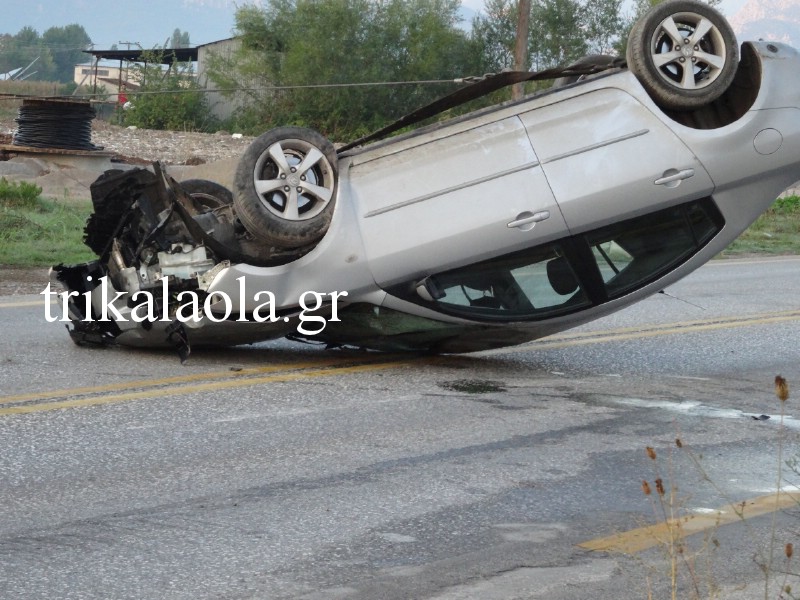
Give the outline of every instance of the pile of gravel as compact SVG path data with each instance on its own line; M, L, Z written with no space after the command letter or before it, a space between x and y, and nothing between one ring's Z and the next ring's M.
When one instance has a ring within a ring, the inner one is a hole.
M199 165L232 158L238 159L253 140L253 137L223 131L212 134L194 132L166 131L143 129L115 125L95 118L92 122L91 143L127 162L146 164L156 160L169 165ZM10 138L17 125L12 117L0 121L0 143L10 143Z

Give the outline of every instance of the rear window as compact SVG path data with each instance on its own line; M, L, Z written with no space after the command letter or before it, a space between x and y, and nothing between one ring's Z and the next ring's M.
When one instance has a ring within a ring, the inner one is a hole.
M618 297L645 285L663 275L686 260L710 240L721 229L722 219L712 202L704 200L674 207L618 223L587 234L583 237L591 250L605 286L606 295L610 298Z

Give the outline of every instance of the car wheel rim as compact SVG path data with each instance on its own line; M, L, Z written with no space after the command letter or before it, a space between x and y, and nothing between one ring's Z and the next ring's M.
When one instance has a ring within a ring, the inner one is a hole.
M718 27L710 19L698 14L689 12L673 14L660 23L652 37L650 47L653 62L660 76L669 84L683 90L691 91L709 86L720 76L728 58L723 36Z
M214 195L202 192L192 192L190 195L200 206L209 210L215 210L227 206L228 202Z
M289 221L304 221L320 214L333 197L334 180L332 167L323 153L310 143L296 139L288 139L274 143L259 157L254 169L254 187L263 206L273 214Z

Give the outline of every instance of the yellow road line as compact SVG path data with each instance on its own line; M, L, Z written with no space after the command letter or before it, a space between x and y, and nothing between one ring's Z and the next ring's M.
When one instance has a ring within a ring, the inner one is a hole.
M4 302L0 303L0 309L9 308L31 307L42 306L45 304L44 299L40 299L38 300L25 301L9 302ZM54 298L49 304L57 304L57 302Z
M281 375L271 378L254 378L253 376L277 371L333 368L335 372L347 372L344 367L336 366L353 362L345 358L336 358L251 368L234 371L229 370L133 381L14 395L0 398L0 415L33 412L47 409L35 407L62 407L101 404L105 398L131 399L149 397L157 387L159 395L170 395L204 390L203 385L229 387L244 386L273 381L287 381L301 378L311 371ZM561 334L520 346L486 351L481 354L487 355L536 350L545 350L592 344L650 338L659 336L778 323L800 319L800 310L745 316L730 316L711 319L652 325L648 327L626 327L615 329ZM127 390L135 390L116 395L27 405L16 408L10 405L39 402L51 399L103 394ZM380 355L373 360L381 362L376 366L406 364L410 361L387 362L387 355ZM210 380L224 380L218 384L212 383L195 386L169 387L178 384L200 382ZM363 358L357 368L365 367Z
M753 321L778 318L783 319L800 319L800 310L785 311L729 316L721 316L704 319L700 319L642 326L633 326L616 328L605 331L599 330L584 332L568 332L551 336L546 340L561 340L596 336L607 332L612 333L620 333L669 329L689 328L697 326L704 326L719 323L728 323L749 325Z
M703 266L728 266L745 265L796 262L800 259L798 256L775 256L770 258L738 258L734 257L726 258L716 258L704 264Z
M787 311L789 312L760 315L754 318L726 317L704 321L694 321L665 324L646 327L633 327L566 334L559 334L518 346L485 351L480 354L489 355L528 351L556 349L585 345L650 338L660 336L709 331L770 324L800 320L800 311Z
M365 372L398 367L413 363L413 361L394 361L335 368L300 371L269 376L244 379L238 379L198 384L171 387L160 390L156 394L151 390L146 390L116 394L103 395L84 398L0 408L0 416L24 414L70 408L110 404L132 400L195 393L209 392L272 383L284 382L350 373Z
M648 526L581 543L577 545L587 550L601 552L615 552L633 554L659 545L668 545L693 534L714 530L721 526L746 520L796 506L800 503L800 492L790 492L783 491L762 496L733 505L729 505L712 513L700 515L689 515Z
M341 364L348 364L353 361L344 358L318 360L250 368L235 371L227 370L142 380L138 380L94 386L90 386L31 393L0 397L0 406L61 397L101 393L138 388L151 388L174 384L217 379L234 379L278 371L295 370L311 368L334 367Z
M705 325L683 326L664 329L644 330L628 333L614 333L587 338L561 341L557 340L538 342L530 345L538 349L550 349L615 341L624 341L634 339L643 339L667 335L672 335L682 333L691 333L735 328L749 326L780 323L800 319L800 315L794 316L766 318L724 323L713 323Z

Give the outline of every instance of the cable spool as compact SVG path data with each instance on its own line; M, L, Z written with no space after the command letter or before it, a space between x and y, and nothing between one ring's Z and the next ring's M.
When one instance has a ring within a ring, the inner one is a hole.
M18 111L17 123L18 127L14 134L12 145L40 148L55 148L93 151L101 149L91 143L91 122L96 115L95 109L86 101L66 101L50 99L25 99Z

